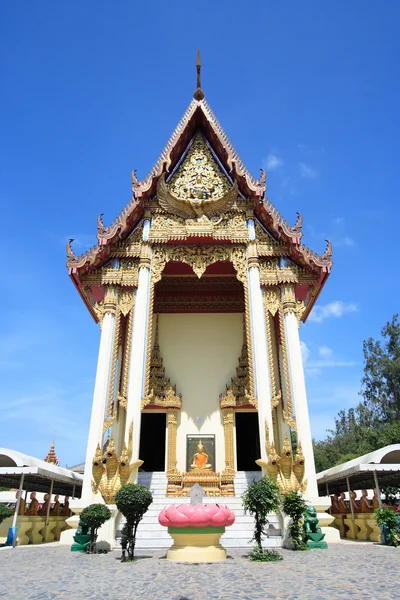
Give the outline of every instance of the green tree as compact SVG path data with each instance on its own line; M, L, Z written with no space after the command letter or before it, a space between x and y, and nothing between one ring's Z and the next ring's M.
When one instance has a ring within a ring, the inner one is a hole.
M280 494L278 486L275 480L268 476L264 476L262 479L254 481L248 487L243 496L243 505L245 513L249 513L254 517L255 523L253 538L256 543L258 551L262 552L262 536L266 534L266 528L268 524L268 513L276 512L280 504Z
M153 500L152 494L146 487L136 484L129 483L122 487L115 495L115 502L119 511L125 516L126 522L122 530L122 538L121 543L123 552L121 560L126 561L125 550L128 554L128 560L133 561L136 539L137 528L140 522Z
M346 410L340 410L335 420L335 428L329 431L326 439L314 443L314 450L316 469L319 472L392 443L397 443L400 438L400 324L398 320L398 315L394 315L391 321L382 328L382 340L367 339L363 344L364 360L364 375L361 381L361 394L363 399L356 407Z
M294 550L307 550L307 546L304 540L302 521L307 508L307 504L302 495L297 491L293 491L285 494L283 497L282 507L285 514L291 518L291 521L289 527L289 533L293 544Z
M365 365L361 393L364 398L366 407L380 423L392 423L400 420L400 324L396 313L391 321L386 324L382 330L383 341L370 339L364 341L363 348Z
M80 520L90 528L90 534L91 536L89 546L89 552L92 553L94 552L95 543L97 538L97 534L98 528L106 522L111 517L111 513L107 506L103 504L92 504L85 508L82 512L80 516Z

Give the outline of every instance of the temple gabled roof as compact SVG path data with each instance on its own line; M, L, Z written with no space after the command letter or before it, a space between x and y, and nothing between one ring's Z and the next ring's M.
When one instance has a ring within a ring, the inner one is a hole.
M201 132L221 166L232 182L236 183L239 195L246 199L256 218L272 238L284 243L288 248L289 257L303 268L310 269L319 273L318 291L313 294L313 305L332 267L331 246L329 242L324 255L318 255L301 243L302 233L302 217L299 212L297 222L290 226L266 196L266 173L261 168L261 177L257 179L249 173L204 97L198 76L198 86L193 98L160 155L147 176L139 182L136 176L136 171L132 171L132 198L110 226L104 227L100 214L98 218L97 244L81 256L74 256L70 242L67 246L67 264L71 276L79 289L79 272L101 267L110 257L111 248L115 243L125 239L131 234L143 216L145 203L156 195L159 181L162 176L170 177L181 160L197 133ZM312 309L310 304L306 314Z

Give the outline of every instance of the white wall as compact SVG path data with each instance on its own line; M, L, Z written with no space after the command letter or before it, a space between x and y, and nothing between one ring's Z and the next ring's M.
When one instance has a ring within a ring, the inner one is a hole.
M167 375L177 387L177 392L182 394L182 408L178 417L177 448L178 470L186 472L186 435L214 434L216 445L216 471L221 472L225 467L224 444L224 435L221 412L219 406L219 394L224 393L236 371L243 341L243 314L224 314L161 314L159 318L159 327L160 349Z

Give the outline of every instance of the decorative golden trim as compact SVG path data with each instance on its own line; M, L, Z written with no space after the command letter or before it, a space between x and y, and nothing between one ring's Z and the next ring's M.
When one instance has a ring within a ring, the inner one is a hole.
M245 313L245 330L247 350L248 363L249 381L249 390L250 396L254 397L255 392L254 375L253 358L252 337L251 332L250 311L249 292L247 284L244 287Z
M150 391L150 387L149 384L150 380L151 364L152 348L153 326L154 306L155 288L155 284L151 276L149 287L149 300L148 327L147 338L146 357L145 380L145 397L149 395ZM156 342L158 343L158 314L157 319Z
M132 309L134 304L134 289L124 289L120 291L118 301L118 306L123 316L127 316Z
M127 318L126 328L125 343L125 347L123 367L122 376L122 386L121 393L117 395L118 402L122 408L127 409L127 398L129 377L130 361L132 342L133 327L134 307L132 306Z
M159 318L157 314L156 321L156 327L155 338L152 352L147 366L149 366L148 384L149 391L142 400L141 406L142 410L150 405L165 408L173 408L180 409L182 404L181 396L176 394L176 387L171 385L170 380L165 374L165 369L163 366L163 360L160 352L159 343ZM151 340L151 333L148 334Z
M115 401L117 393L116 387L118 354L120 343L121 312L118 305L116 316L115 327L114 332L113 345L110 376L109 380L107 414L103 426L103 433L108 429L115 420L117 416L117 405Z
M166 243L170 241L183 241L190 237L207 237L217 240L224 240L236 243L247 243L248 239L248 231L246 225L245 215L241 212L239 213L227 212L220 216L209 218L203 215L200 219L186 219L173 215L168 215L162 212L158 208L153 209L152 225L149 235L149 241L153 243Z
M237 278L247 287L246 261L245 246L239 246L169 246L153 245L152 268L152 281L155 283L161 279L163 270L168 262L181 262L190 265L197 276L201 278L208 266L218 261L225 262L231 261L237 273Z
M297 430L297 426L294 417L291 393L290 376L287 352L286 343L283 308L282 305L279 309L279 329L281 346L282 356L282 360L280 361L281 377L283 379L285 388L286 410L283 407L282 412L285 421L292 429Z

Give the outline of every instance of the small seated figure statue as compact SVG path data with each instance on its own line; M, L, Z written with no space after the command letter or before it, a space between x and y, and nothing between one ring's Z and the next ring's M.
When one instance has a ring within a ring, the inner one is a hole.
M307 506L304 516L304 522L303 526L305 538L306 543L308 547L313 549L315 548L326 549L328 544L324 541L325 534L323 534L320 527L318 523L318 519L315 507L311 506Z
M344 492L342 492L340 493L340 497L338 500L338 504L339 512L342 514L347 514L351 511L350 510L347 506L345 500L345 496Z
M359 502L360 504L361 512L364 513L370 513L374 511L374 509L373 505L369 500L367 496L367 490L363 489L361 492L361 497Z
M329 509L329 511L331 515L339 514L340 512L338 504L338 496L339 495L335 494L330 497L331 499L331 506Z
M60 514L60 508L59 495L56 495L54 499L54 504L50 511L50 514L53 516L59 516Z
M37 514L41 516L46 516L49 503L50 503L50 498L49 494L45 494L44 497L44 501L41 507L38 511Z
M359 501L358 502L356 492L352 491L350 494L350 501L354 512L357 513L361 512L361 507Z
M197 449L198 449L198 452L194 454L193 462L191 465L191 470L199 470L203 469L212 470L212 465L208 463L208 455L204 451L204 447L200 439Z
M13 510L14 514L17 505L19 495L20 497L18 512L18 516L26 514L25 513L25 501L22 497L22 492L17 491L15 496L17 501L14 507L14 512Z
M36 515L38 514L39 504L38 500L36 498L36 492L32 492L30 495L30 502L29 507L24 514L29 515Z
M60 515L65 516L70 516L69 501L69 497L67 496L65 496L64 503L64 505L60 513Z

